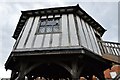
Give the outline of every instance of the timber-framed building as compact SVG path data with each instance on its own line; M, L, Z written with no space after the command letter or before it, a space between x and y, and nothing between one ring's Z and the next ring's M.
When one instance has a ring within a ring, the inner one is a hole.
M43 9L33 10L22 11L22 14L20 18L14 33L13 38L17 40L16 41L12 51L7 61L6 60L5 68L8 69L12 70L11 76L11 80L24 80L26 76L28 80L33 80L39 77L43 77L46 79L51 80L51 79L55 80L64 79L77 80L82 76L89 80L93 78L92 77L94 74L98 79L103 80L105 80L104 76L103 71L111 67L113 63L119 63L118 58L120 54L120 43L108 42L102 40L102 36L106 30L97 22L82 9L77 5L75 6L59 7ZM114 54L114 57L110 58L111 54L113 56Z

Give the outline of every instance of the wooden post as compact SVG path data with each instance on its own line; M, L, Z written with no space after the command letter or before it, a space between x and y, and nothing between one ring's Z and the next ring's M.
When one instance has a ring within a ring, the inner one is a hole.
M18 79L16 80L25 80L25 72L27 65L27 63L23 63L21 62L20 70L18 75Z
M78 66L78 61L76 59L72 64L72 70L71 74L72 76L72 80L79 80L80 78L80 76L83 70L84 66L84 64L80 64L82 65L79 67Z
M13 69L12 71L10 80L15 80L16 77L17 79L17 75L15 71Z
M75 61L73 62L72 63L72 70L71 75L72 73L72 79L74 80L78 80L78 77L79 79L77 72L78 74L77 70L78 70L77 62Z

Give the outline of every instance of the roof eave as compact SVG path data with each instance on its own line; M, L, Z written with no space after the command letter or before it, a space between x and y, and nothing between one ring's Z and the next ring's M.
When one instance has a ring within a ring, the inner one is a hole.
M81 8L80 8L78 4L75 6L70 6L64 7L50 8L43 9L33 10L22 11L21 10L22 14L20 18L14 33L13 36L14 39L17 39L26 21L30 16L36 16L45 15L49 15L54 14L52 15L57 14L62 14L75 13L75 12L78 13L82 13L84 14L79 14L81 17L91 25L92 25L92 27L96 29L96 31L97 29L101 36L102 36L106 30L97 22L90 16Z

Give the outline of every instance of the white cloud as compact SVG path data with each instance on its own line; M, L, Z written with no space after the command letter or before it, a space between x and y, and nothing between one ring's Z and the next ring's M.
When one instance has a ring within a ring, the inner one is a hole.
M1 75L0 73L0 78L10 78L11 71L10 70L6 71L5 69L1 68L0 67L0 71Z

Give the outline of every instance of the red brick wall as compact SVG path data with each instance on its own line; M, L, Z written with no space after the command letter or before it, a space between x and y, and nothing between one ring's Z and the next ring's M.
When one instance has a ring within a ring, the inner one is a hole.
M104 71L105 78L110 79L111 78L110 73L111 72L116 72L117 74L120 73L120 65L115 65L110 69L112 70L108 69Z

